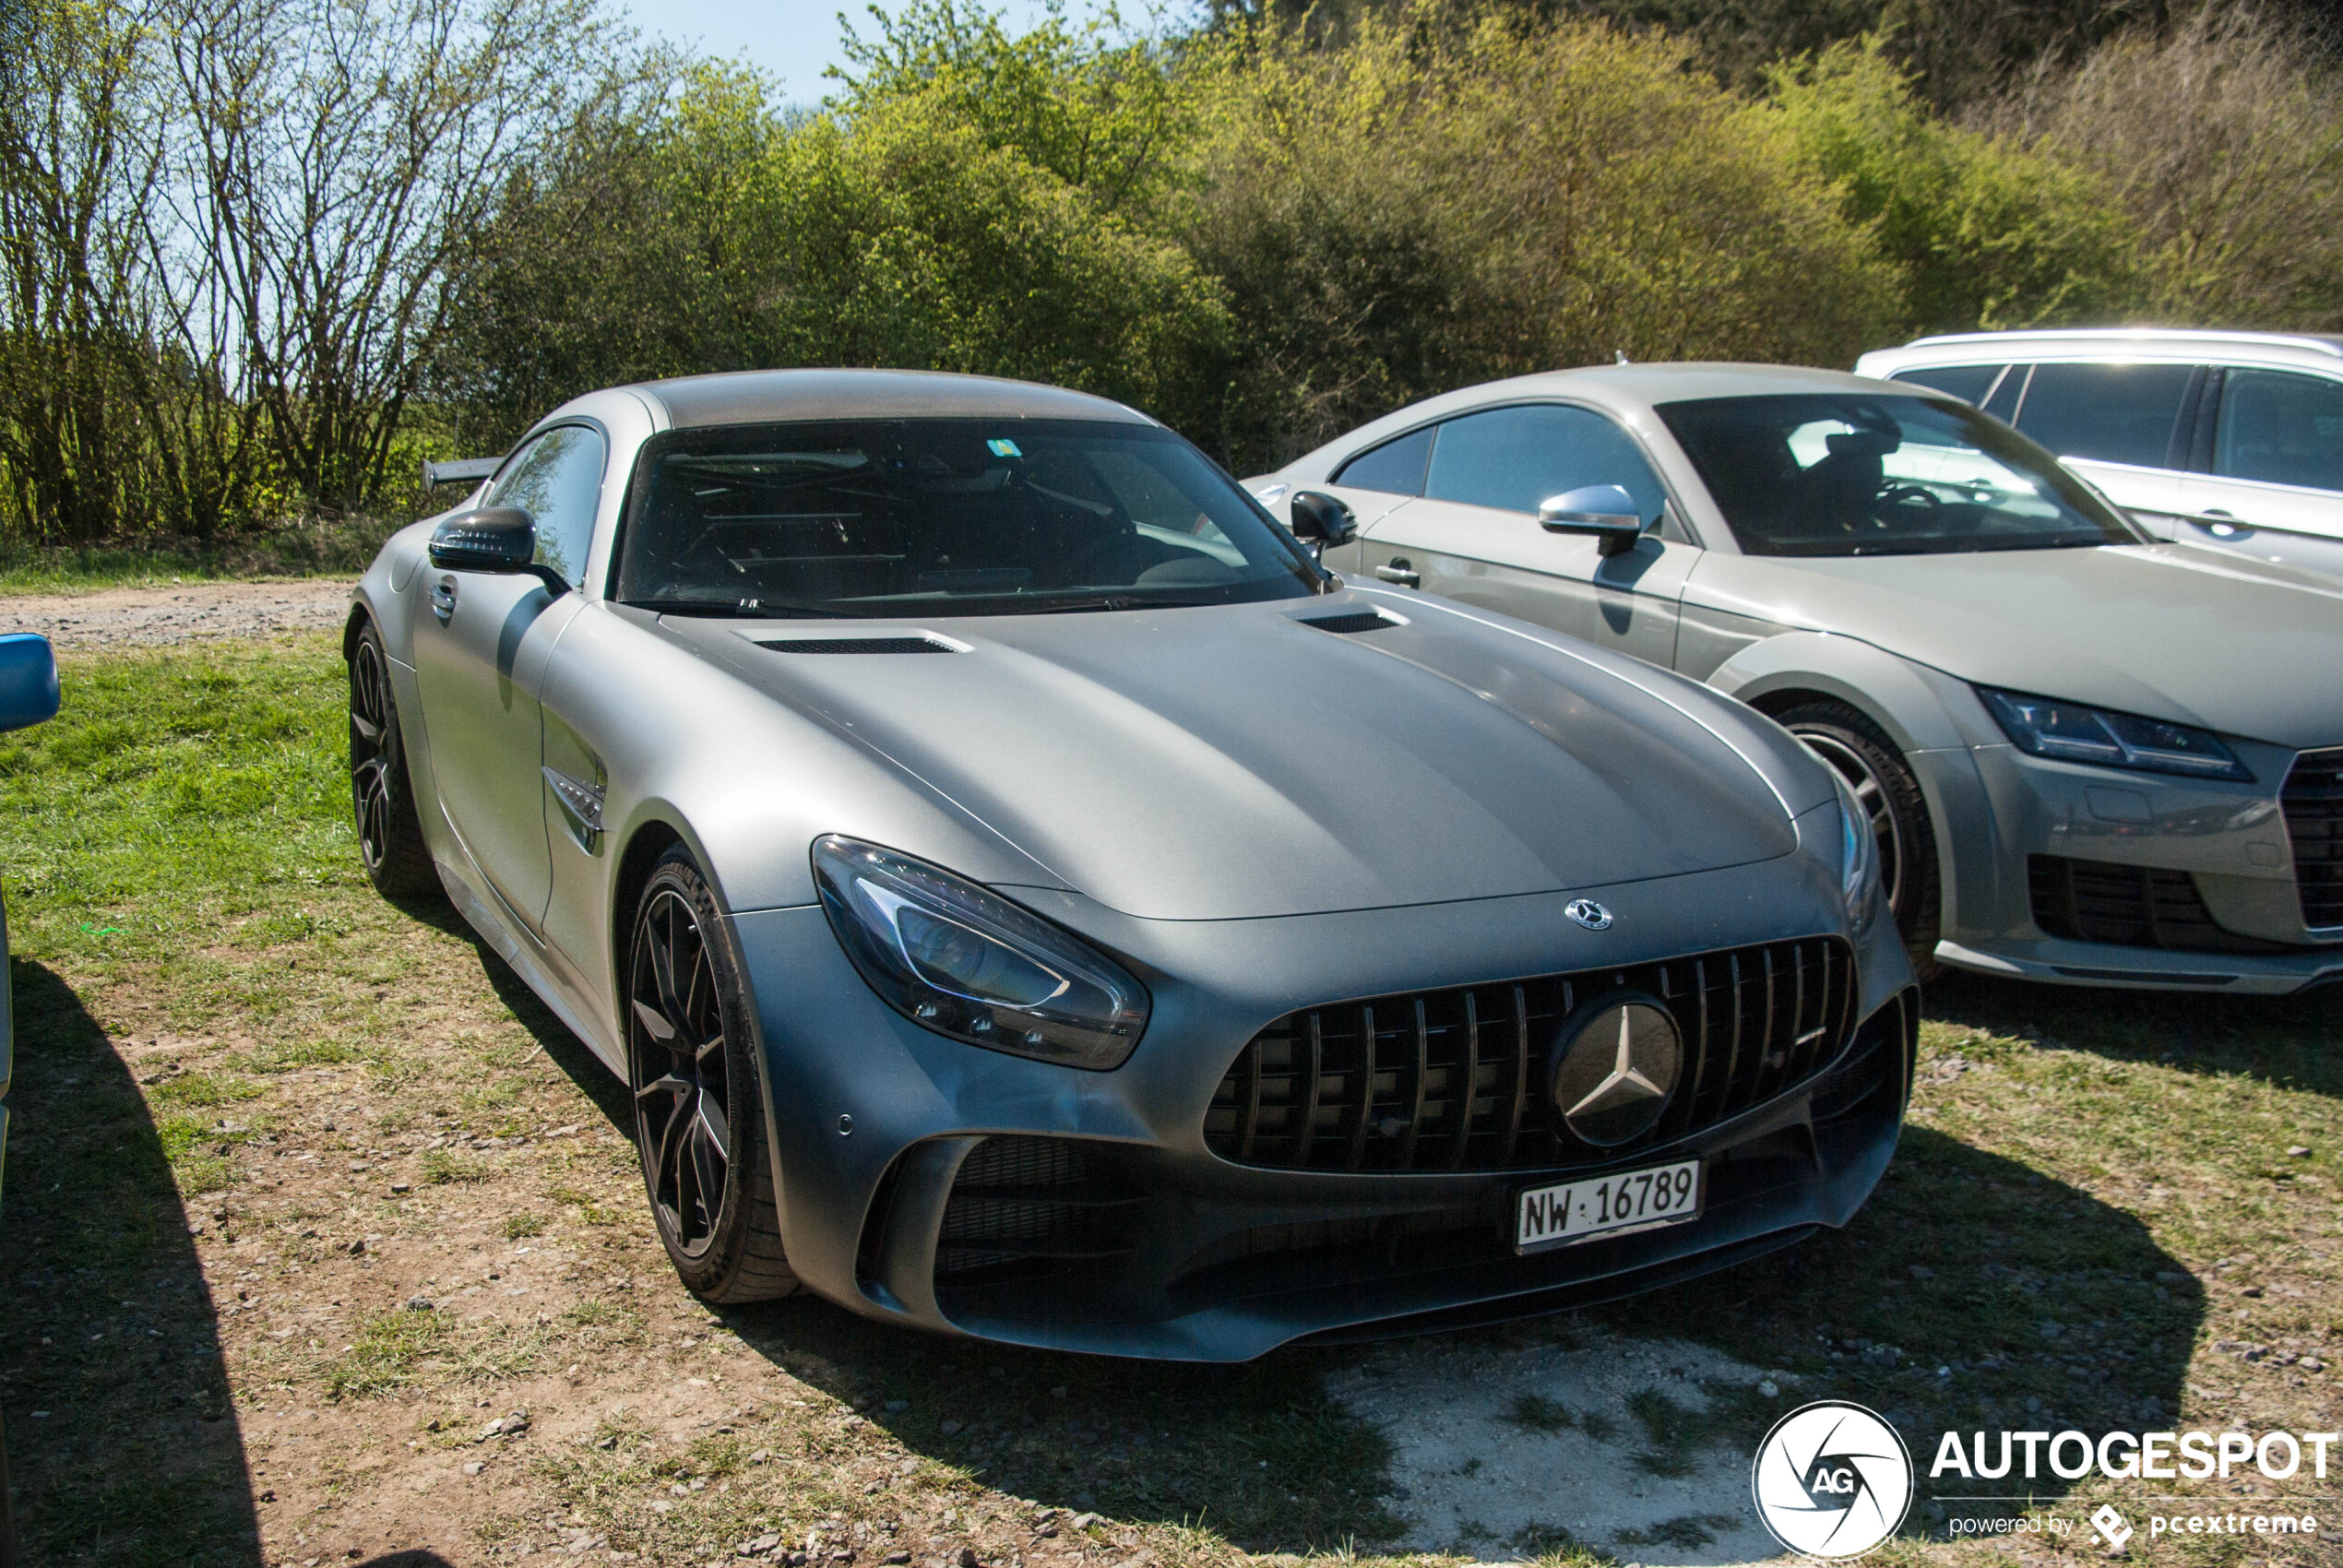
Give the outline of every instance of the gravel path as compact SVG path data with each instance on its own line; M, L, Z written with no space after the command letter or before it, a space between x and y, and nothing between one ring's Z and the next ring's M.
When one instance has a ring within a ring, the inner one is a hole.
M197 583L158 588L125 588L69 595L29 595L0 598L0 633L34 632L46 635L59 649L178 645L208 638L266 636L286 632L339 628L347 617L351 584L338 579Z

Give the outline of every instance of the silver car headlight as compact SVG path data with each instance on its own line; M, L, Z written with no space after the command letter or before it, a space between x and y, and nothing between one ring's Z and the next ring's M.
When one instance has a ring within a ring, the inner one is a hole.
M2252 783L2254 776L2216 735L2204 729L1997 689L1978 687L1978 693L2002 730L2019 749L2034 755L2112 767Z
M891 850L834 835L816 839L812 853L817 891L835 932L862 976L883 999L916 1023L948 1037L995 1051L1090 1070L1111 1070L1126 1060L1146 1027L1150 1004L1143 985L1119 965L1069 933L963 878Z
M1834 768L1829 769L1837 793L1842 827L1841 875L1842 896L1852 927L1858 935L1866 931L1880 904L1881 869L1876 838L1869 817L1846 779Z

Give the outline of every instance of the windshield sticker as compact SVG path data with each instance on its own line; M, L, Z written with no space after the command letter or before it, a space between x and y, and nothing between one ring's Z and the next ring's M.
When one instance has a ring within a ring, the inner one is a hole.
M993 438L986 440L986 446L993 455L1003 457L1021 457L1021 451L1014 441L1004 438Z

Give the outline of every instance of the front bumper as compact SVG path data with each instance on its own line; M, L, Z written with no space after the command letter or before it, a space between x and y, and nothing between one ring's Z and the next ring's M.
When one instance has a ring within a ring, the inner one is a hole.
M874 1318L1017 1344L1197 1360L1243 1360L1302 1336L1389 1333L1539 1311L1635 1291L1730 1264L1852 1217L1890 1159L1909 1090L1918 1009L1908 966L1884 919L1856 948L1849 1043L1802 1085L1614 1168L1642 1167L1696 1153L1710 1160L1707 1201L1698 1220L1520 1258L1511 1249L1512 1194L1526 1186L1597 1173L1598 1168L1471 1173L1270 1170L1230 1163L1206 1146L1207 1112L1229 1066L1264 1025L1293 1010L1350 997L1623 966L1845 930L1829 880L1805 858L1588 892L1615 911L1616 929L1591 934L1561 918L1568 894L1255 921L1135 921L1064 894L1012 890L1030 906L1110 947L1148 981L1155 1007L1131 1062L1112 1073L1087 1073L985 1051L922 1030L878 1001L846 960L818 908L745 912L732 920L761 1026L784 1242L798 1276L821 1294ZM1116 1246L1076 1248L1048 1268L963 1275L937 1267L957 1183L990 1140L993 1166L1010 1154L1061 1161L1055 1190L1005 1189L1034 1208L1083 1201L1113 1212Z
M2297 754L2283 748L2231 742L2258 781L2231 784L2087 766L2032 756L2005 742L1913 753L1910 759L1939 822L1938 848L1948 891L1938 960L1953 967L2051 983L2285 994L2343 977L2343 932L2306 925L2282 790ZM2074 918L2077 881L2086 887L2083 920ZM1991 726L1979 707L1972 722Z

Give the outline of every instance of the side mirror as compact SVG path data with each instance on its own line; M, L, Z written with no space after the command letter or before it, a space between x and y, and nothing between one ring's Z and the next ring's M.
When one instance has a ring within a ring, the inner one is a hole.
M28 633L0 636L0 731L13 731L39 724L55 716L60 707L60 683L53 649L46 636Z
M1549 531L1595 535L1600 554L1609 556L1632 551L1645 528L1635 500L1623 487L1606 484L1581 487L1547 499L1540 505L1538 516L1540 526Z
M527 510L516 507L489 507L456 514L434 527L428 547L429 563L435 569L504 575L537 576L555 597L568 591L570 586L550 568L535 562L536 540L533 519Z
M1314 553L1322 556L1326 549L1351 542L1359 536L1354 513L1342 500L1325 493L1306 490L1294 493L1289 504L1291 530L1296 538L1312 546Z

